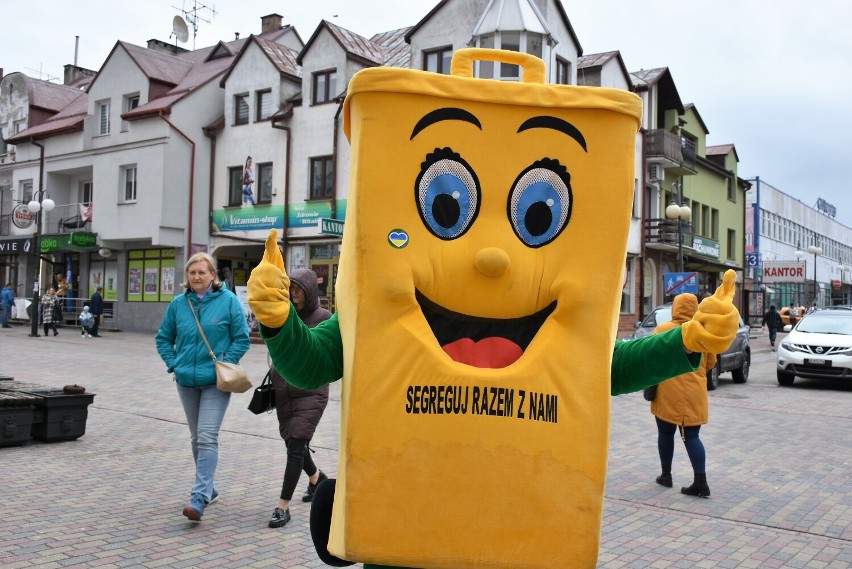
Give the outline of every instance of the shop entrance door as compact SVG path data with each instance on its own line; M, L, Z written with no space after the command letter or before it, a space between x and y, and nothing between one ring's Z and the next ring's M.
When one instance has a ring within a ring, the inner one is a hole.
M319 301L322 308L335 312L335 287L338 269L338 263L335 261L312 261L309 268L317 274L318 283Z

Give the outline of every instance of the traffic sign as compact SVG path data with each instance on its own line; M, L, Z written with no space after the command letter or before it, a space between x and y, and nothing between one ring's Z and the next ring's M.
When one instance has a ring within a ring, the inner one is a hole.
M664 287L666 295L675 295L683 293L689 293L698 294L698 283L697 272L677 272L673 273L664 273Z
M344 221L340 220L325 218L320 218L320 233L327 234L343 237Z

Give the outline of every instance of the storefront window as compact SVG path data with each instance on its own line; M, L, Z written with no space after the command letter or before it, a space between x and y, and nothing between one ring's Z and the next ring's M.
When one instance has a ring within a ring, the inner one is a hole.
M175 249L152 249L150 250L133 250L128 252L128 279L127 302L169 302L174 296L177 285L175 281Z

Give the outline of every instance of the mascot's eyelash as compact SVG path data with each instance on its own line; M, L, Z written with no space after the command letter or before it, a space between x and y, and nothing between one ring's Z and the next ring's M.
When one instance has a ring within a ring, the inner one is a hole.
M443 159L448 159L456 161L461 161L461 156L448 147L442 148L444 149L437 148L426 156L425 160L421 164L421 170L425 170L431 165Z

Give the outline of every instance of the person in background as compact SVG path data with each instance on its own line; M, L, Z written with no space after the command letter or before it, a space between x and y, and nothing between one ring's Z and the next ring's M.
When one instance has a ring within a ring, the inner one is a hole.
M707 393L707 375L716 363L716 354L703 353L701 364L697 370L674 377L658 384L656 396L651 403L650 410L655 417L658 431L658 449L662 472L656 479L657 484L671 488L673 484L671 471L674 451L674 434L679 429L694 473L694 480L691 486L681 488L681 493L709 499L710 491L706 477L706 456L703 444L699 437L700 426L708 422L709 409ZM672 321L663 323L656 327L654 334L670 330L691 320L698 308L698 299L692 294L681 294L674 298L672 306Z
M290 520L289 504L303 470L308 477L309 486L302 498L303 503L312 501L317 485L328 477L316 467L311 457L310 441L327 405L330 389L327 384L314 391L305 390L290 385L272 368L270 372L274 390L280 435L286 444L287 460L280 497L269 522L271 528L284 527ZM316 272L309 269L295 269L290 276L290 299L302 321L311 328L331 317L331 312L320 307Z
M195 467L195 479L189 502L183 509L183 515L193 521L200 521L206 506L218 498L219 493L215 483L215 474L218 462L219 432L232 394L217 389L215 366L196 323L196 316L217 359L236 364L249 349L250 341L241 304L237 298L218 278L214 259L207 253L200 252L191 256L185 264L185 292L176 296L168 305L155 340L158 352L166 365L168 373L173 373L177 391L185 413L191 436L191 446Z
M2 317L0 317L2 321L2 328L12 328L9 324L9 320L11 316L11 310L14 305L15 300L14 297L13 286L11 283L7 283L0 293L0 310L2 310Z
M91 312L89 312L89 306L85 305L83 308L81 313L78 318L80 322L81 328L81 337L86 337L91 338L90 327L93 320L93 316Z
M798 321L799 313L798 305L797 301L793 301L789 308L789 320L790 324L794 327Z
M775 306L771 305L768 311L764 314L762 326L767 328L769 333L769 338L771 346L774 349L776 339L778 330L783 328L783 321Z
M57 321L59 316L60 300L54 288L50 287L46 293L42 297L40 302L42 315L42 320L44 335L48 337L48 331L52 326L53 336L58 336Z
M89 306L93 317L90 331L91 337L100 337L98 333L100 322L103 312L102 286L97 286L95 292L90 299Z

